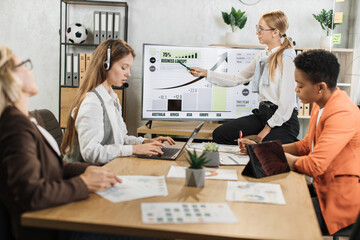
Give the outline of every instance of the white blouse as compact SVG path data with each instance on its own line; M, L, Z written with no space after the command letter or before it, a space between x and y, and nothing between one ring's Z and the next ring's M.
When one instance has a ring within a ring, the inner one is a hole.
M104 164L119 156L129 156L133 154L133 150L132 145L137 144L142 144L145 138L132 136L127 136L127 129L122 117L121 106L116 93L111 89L109 93L101 83L96 89L103 100L108 115L111 123L111 125L105 127L112 128L115 143L110 145L100 145L104 136L104 127L103 110L99 99L94 92L88 92L80 107L77 118L75 122L75 126L78 136L80 151L83 158L86 162L99 165L100 164ZM114 103L118 103L119 110L116 108Z
M263 75L268 73L263 74L260 79L258 101L269 101L277 105L278 108L273 115L267 122L271 128L281 125L290 119L294 108L297 108L297 103L295 90L296 84L294 74L295 66L291 57L287 56L282 57L283 70L281 71L277 67L274 75L274 79L269 79L270 83L269 85L263 85ZM257 62L277 51L281 47L277 47L269 51L267 48L264 50L259 52L249 65L243 70L236 74L219 73L208 70L207 76L207 80L212 83L220 86L231 87L250 82L253 78Z

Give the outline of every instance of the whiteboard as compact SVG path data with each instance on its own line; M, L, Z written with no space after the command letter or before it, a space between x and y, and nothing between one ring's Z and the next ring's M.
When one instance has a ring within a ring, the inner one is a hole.
M200 79L195 77L188 73L187 69L177 62L180 61L189 67L199 67L207 69L212 69L216 72L232 73L234 74L240 71L248 65L261 49L245 49L218 47L207 47L179 46L152 44L143 44L143 68L142 91L142 120L212 120L217 121L236 118L249 115L252 109L258 107L258 98L257 94L251 91L251 84L247 85L241 85L234 87L220 87L210 83L204 78Z

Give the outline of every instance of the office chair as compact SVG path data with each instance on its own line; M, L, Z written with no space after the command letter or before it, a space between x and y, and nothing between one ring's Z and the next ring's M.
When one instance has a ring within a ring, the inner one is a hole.
M38 120L40 116L44 124L45 128L55 139L60 149L60 147L63 137L63 133L60 127L59 123L54 115L50 110L44 109L38 109L40 110L35 110L30 113L35 116Z
M11 220L8 211L5 206L1 201L0 204L0 239L3 240L14 240L14 237L12 236L11 229Z

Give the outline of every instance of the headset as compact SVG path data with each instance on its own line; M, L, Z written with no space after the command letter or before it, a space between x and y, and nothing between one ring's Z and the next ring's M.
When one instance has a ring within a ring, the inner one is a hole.
M111 50L113 42L114 41L110 41L109 45L108 46L107 53L107 57L105 61L104 62L104 69L107 71L109 71L111 67ZM124 88L127 88L129 85L126 81L123 85Z
M110 41L109 45L108 46L107 53L107 57L105 61L104 62L104 69L107 71L109 71L111 67L111 50L113 42L114 41Z

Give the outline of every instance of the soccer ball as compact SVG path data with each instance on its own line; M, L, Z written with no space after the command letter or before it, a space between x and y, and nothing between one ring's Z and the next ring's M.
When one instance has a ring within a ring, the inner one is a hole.
M79 23L74 23L70 25L69 25L66 31L66 35L69 42L74 43L80 44L84 42L86 39L88 35L87 29L81 24Z

